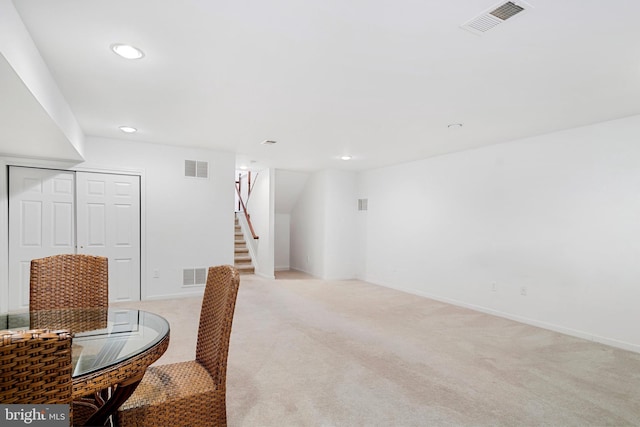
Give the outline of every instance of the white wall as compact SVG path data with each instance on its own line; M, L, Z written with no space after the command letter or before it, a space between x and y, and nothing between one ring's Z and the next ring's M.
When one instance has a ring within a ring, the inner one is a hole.
M290 214L304 188L306 181L309 177L309 173L284 170L275 170L275 209L276 213Z
M85 162L78 166L83 168L105 170L134 171L142 174L144 240L143 245L143 300L183 295L200 294L204 287L182 287L182 272L183 268L205 267L222 264L233 264L234 220L234 179L235 157L230 153L163 145L97 138L87 138L85 146ZM184 176L184 160L199 160L209 162L209 179L188 178ZM152 277L155 270L159 272L159 278Z
M63 96L22 21L11 0L0 0L0 55L4 57L34 97L59 128L66 137L76 153L71 155L69 159L79 160L83 154L84 146L84 135L75 117Z
M318 172L310 175L300 196L291 213L290 226L290 248L291 252L290 263L292 269L305 272L316 277L323 277L324 253L325 220L324 199L326 187L323 172Z
M290 269L290 214L283 214L275 213L274 235L275 271L285 271Z
M291 213L305 186L309 173L284 170L275 170L275 227L274 231L275 235L275 270L280 271L288 270L291 268L290 257L290 241Z
M253 259L255 270L255 274L268 278L274 278L275 263L274 234L275 224L274 193L273 189L275 173L273 169L266 169L261 171L253 177L252 191L247 206L255 232L259 236L259 240L253 240L247 237L247 243L253 245L253 253L257 257Z
M8 234L8 172L4 160L0 158L0 166L1 170L0 175L0 242L4 242L0 247L0 313L6 313L8 310L9 281L8 244L9 239Z
M364 280L451 302L640 352L640 314L637 305L640 300L640 155L640 115L630 118L365 172L360 174L358 197L369 199L369 208L361 234L364 256L359 271Z
M306 184L291 214L291 268L325 279L353 279L356 275L355 251L357 247L356 216L357 201L356 196L356 173L328 170L312 174L307 180Z
M356 277L356 261L355 256L358 246L356 241L357 237L356 220L357 207L356 186L356 173L344 171L327 171L325 175L326 183L326 189L324 206L325 212L325 250L323 279L336 280L352 279Z

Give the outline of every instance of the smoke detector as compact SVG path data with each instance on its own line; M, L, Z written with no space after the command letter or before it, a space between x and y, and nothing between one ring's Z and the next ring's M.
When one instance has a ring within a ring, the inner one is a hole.
M515 1L502 2L489 8L484 12L461 25L462 28L477 35L481 35L494 28L500 24L514 17L523 13L532 8L532 6L524 1L517 0Z

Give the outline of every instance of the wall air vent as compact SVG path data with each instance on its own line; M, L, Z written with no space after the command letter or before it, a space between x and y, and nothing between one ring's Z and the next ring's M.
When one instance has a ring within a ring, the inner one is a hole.
M519 0L514 1L504 2L490 8L486 11L478 16L470 20L460 27L477 35L481 35L493 28L518 14L532 8L529 4Z
M185 177L206 178L208 177L208 162L202 161L189 160L185 160Z
M189 268L183 270L183 286L197 286L206 285L207 268Z

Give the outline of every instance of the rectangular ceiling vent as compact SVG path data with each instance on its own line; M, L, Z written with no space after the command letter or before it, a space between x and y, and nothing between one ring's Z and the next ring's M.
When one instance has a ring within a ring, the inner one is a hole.
M518 14L532 7L528 4L519 0L517 1L510 1L505 3L501 3L490 8L480 15L470 20L460 27L477 35L481 35L493 28Z
M358 199L358 211L367 211L368 209L368 199Z
M204 161L185 160L185 177L206 178L208 177L208 162Z

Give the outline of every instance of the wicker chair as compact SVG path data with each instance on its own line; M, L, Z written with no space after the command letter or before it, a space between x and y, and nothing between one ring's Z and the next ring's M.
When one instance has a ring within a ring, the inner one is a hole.
M49 332L45 330L31 330L18 332L8 331L0 331L0 404L70 404L72 397L71 334L66 331Z
M239 284L239 272L231 266L209 267L206 286L201 309L197 340L195 360L191 361L150 367L136 390L118 411L119 426L193 426L226 426L226 377L229 342L235 305Z
M62 254L32 260L30 271L30 311L67 308L102 307L108 307L108 259L104 257L76 254Z
M30 294L31 328L45 327L52 328L59 324L73 333L105 327L107 322L108 296L108 258L81 254L61 254L32 260L30 267ZM73 401L73 410L77 421L81 424L89 418L101 404L102 400L100 393ZM47 311L61 309L81 309L84 308L101 308L101 311L71 312Z

